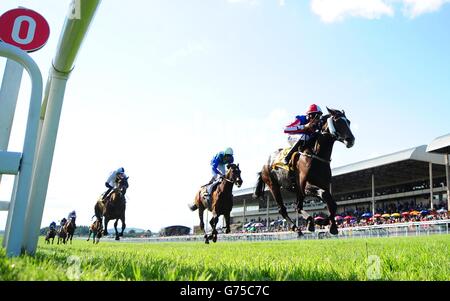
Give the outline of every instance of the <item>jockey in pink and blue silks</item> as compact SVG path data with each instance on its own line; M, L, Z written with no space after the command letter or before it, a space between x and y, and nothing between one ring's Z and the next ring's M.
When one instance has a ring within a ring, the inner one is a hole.
M319 129L320 123L320 118L323 113L320 107L315 104L309 106L306 115L302 115L296 116L296 121L285 127L284 132L285 133L289 134L288 141L292 148L286 156L284 160L284 164L288 164L293 154L300 149L303 150L308 147L312 147L316 137L315 133Z

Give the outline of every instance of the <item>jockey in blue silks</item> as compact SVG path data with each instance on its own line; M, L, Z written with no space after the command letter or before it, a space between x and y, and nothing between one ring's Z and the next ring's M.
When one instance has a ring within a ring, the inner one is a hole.
M213 158L210 163L212 170L211 169L213 176L207 189L207 200L209 205L211 205L211 195L215 188L220 182L221 178L225 176L226 169L226 165L234 162L234 154L233 149L229 147L224 151L217 153Z
M52 221L49 227L50 230L55 229L56 229L56 222Z

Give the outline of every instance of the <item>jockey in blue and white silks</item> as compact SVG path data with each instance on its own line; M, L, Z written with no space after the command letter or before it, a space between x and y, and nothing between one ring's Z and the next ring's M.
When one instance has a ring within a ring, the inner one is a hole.
M66 220L70 221L72 218L75 225L76 220L76 214L75 210L74 210L70 212L68 216L68 219Z
M108 189L107 190L103 195L102 200L105 200L108 196L111 191L115 188L117 188L117 178L119 177L124 178L122 177L126 177L126 175L123 167L121 167L117 169L110 173L110 175L107 180L106 179L105 185Z
M210 164L213 177L212 178L207 189L207 196L208 204L211 205L211 198L212 192L217 184L220 183L220 179L225 176L226 170L226 165L234 162L234 154L233 149L229 147L224 151L217 153L213 158Z
M296 120L292 123L285 127L284 132L285 133L289 134L288 141L292 148L285 158L285 164L289 164L289 162L292 156L300 147L305 148L315 137L315 133L319 126L320 117L323 115L321 108L317 104L313 104L309 106L309 107L305 115L296 116Z

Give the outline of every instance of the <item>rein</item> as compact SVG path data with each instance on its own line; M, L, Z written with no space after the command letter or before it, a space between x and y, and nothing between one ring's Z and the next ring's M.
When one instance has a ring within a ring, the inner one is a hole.
M298 153L302 156L305 156L310 158L318 160L324 163L329 164L331 163L331 160L327 160L320 157L314 154L304 153L305 152L300 152Z
M321 132L322 135L328 134L332 136L332 137L337 140L341 140L340 139L335 128L334 123L333 117L332 116L327 119L328 130L330 130L327 132L323 130ZM302 156L304 156L309 158L318 160L319 161L328 164L332 163L331 162L331 158L330 160L324 159L316 155L315 153L311 154L303 152L297 152ZM338 120L345 117L341 116L336 120ZM316 143L317 145L317 140Z
M224 177L223 179L228 182L234 184L235 181L231 180L228 179Z

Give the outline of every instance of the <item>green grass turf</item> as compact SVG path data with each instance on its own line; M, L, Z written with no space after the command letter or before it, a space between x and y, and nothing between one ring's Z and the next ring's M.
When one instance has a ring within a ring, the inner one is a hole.
M276 241L266 242L220 242L208 245L198 242L166 243L126 243L102 241L97 245L81 240L74 240L72 245L47 245L40 239L38 249L34 257L26 255L14 258L6 258L5 249L0 248L0 280L192 280L273 280L277 281L292 280L444 280L450 280L450 235L432 235L434 236L357 239ZM368 260L371 255L379 256L379 265L370 264L377 261Z

